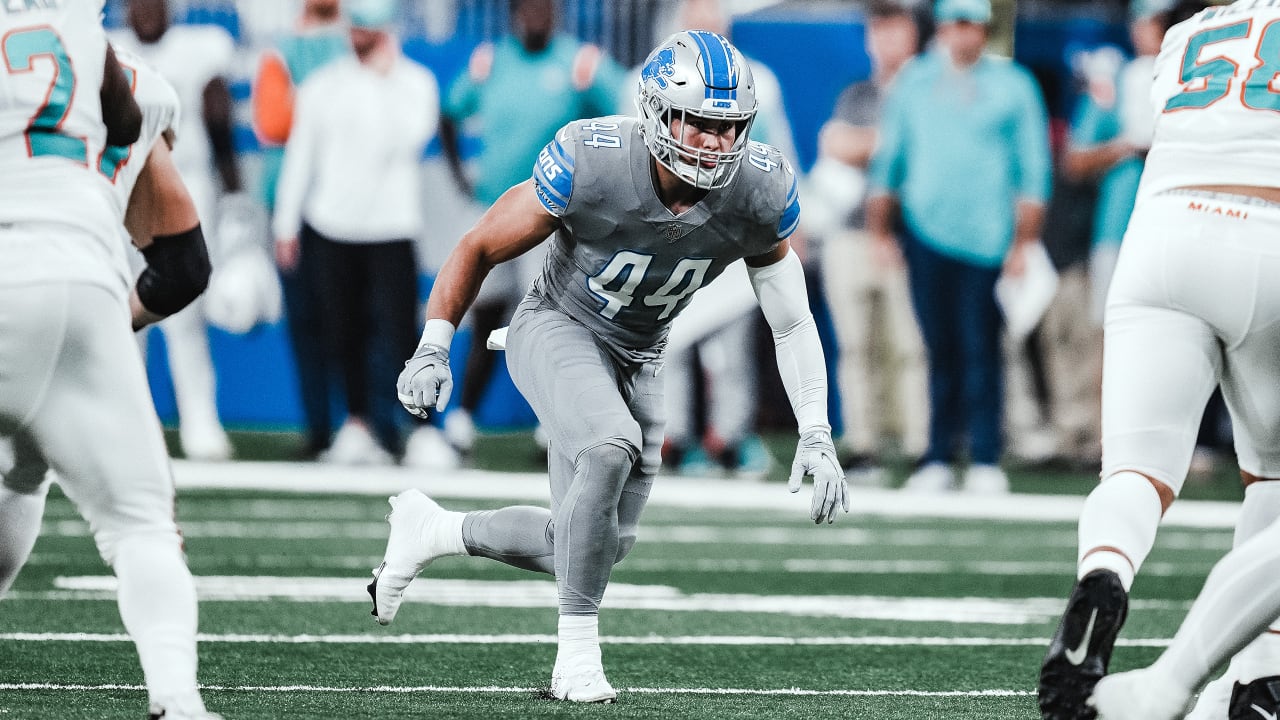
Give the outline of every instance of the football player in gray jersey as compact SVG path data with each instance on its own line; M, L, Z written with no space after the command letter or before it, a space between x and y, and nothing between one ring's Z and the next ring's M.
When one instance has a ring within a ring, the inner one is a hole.
M817 331L809 310L801 264L787 242L800 217L795 174L775 148L747 140L757 107L750 69L729 41L712 32L684 31L667 38L648 58L638 86L639 117L607 117L573 122L559 131L538 156L531 179L508 190L461 241L441 269L428 305L428 319L420 345L398 380L400 402L416 416L444 407L453 384L447 358L454 330L490 269L552 238L544 270L518 308L506 340L510 373L550 436L550 508L514 507L469 513L447 512L415 488L393 498L387 551L369 587L379 623L392 622L409 582L437 556L472 554L556 576L559 595L559 644L550 693L560 700L611 703L617 695L603 674L597 628L599 606L613 565L627 555L636 540L638 520L658 469L664 426L661 370L668 329L695 291L736 261L745 259L755 292L774 334L779 365L801 433L788 487L797 492L805 475L815 478L810 518L827 523L848 507L847 486L833 448L826 410L827 381Z

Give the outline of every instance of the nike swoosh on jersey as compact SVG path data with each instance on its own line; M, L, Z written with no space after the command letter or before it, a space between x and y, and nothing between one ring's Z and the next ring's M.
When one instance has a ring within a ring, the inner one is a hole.
M1096 607L1092 612L1090 619L1086 627L1083 638L1080 643L1076 648L1067 650L1064 654L1068 662L1073 665L1079 665L1084 661L1095 624L1098 611Z
M1264 708L1252 703L1251 708L1257 712L1260 716L1266 720L1277 720L1277 713L1267 712Z

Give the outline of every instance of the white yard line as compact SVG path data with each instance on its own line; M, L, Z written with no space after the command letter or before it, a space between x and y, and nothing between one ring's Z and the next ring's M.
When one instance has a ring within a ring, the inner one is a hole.
M682 572L714 572L744 574L848 574L871 575L956 575L977 574L1016 577L1031 575L1071 576L1076 572L1076 563L1068 561L911 560L781 558L765 560L706 558L627 558L625 568L630 571L657 573ZM362 575L380 562L380 557L372 555L320 556L303 559L277 554L235 555L236 567L269 572L283 568L330 572L346 570ZM1214 557L1202 561L1150 562L1143 565L1143 576L1203 578L1211 569ZM63 567L83 562L83 553L33 553L26 562L27 567L52 566ZM203 556L187 559L194 572L199 572L203 566L226 570L227 556Z
M429 473L407 468L353 468L314 463L261 462L205 463L177 460L173 463L178 488L212 488L295 492L311 494L336 493L391 495L413 486L440 497L522 500L545 503L548 494L546 474L461 470ZM907 495L891 490L854 488L852 506L857 514L899 517L925 517L1076 522L1084 497L1021 494L999 497L971 496L960 493L936 495ZM804 518L809 510L809 489L791 495L781 483L757 483L729 480L662 477L654 485L649 502L654 505L681 507L772 511ZM1233 528L1238 511L1238 502L1181 501L1173 505L1161 525L1214 528Z
M962 691L881 690L812 690L796 688L763 689L759 688L690 688L622 687L618 691L626 693L664 695L762 696L931 697L1021 697L1035 695L1034 691L997 689ZM409 693L514 694L534 693L547 689L538 687L470 686L383 686L345 687L302 685L262 686L239 686L201 685L201 690L274 693L295 692L335 693ZM103 691L146 690L142 685L107 684L0 683L0 691Z
M841 637L725 636L652 636L601 636L600 643L608 645L729 646L890 647L1045 647L1045 638L935 637L857 636ZM365 634L297 635L265 634L199 634L199 643L261 644L415 645L420 644L463 645L556 645L557 636L543 634L416 634L382 635ZM123 643L132 641L125 633L0 633L0 641L18 642ZM1145 638L1141 639L1120 639L1116 645L1128 647L1163 648L1169 645L1170 639Z
M1011 626L1045 624L1057 619L1063 610L1061 598L906 597L859 595L790 595L730 593L687 593L673 586L612 583L603 601L610 610L635 610L701 613L750 613L783 616ZM369 603L363 578L239 576L197 575L194 579L201 601L261 602L266 601ZM455 607L522 608L556 608L558 601L554 580L494 581L451 579L421 579L408 587L405 602ZM114 600L116 577L95 575L54 578L54 591L12 592L13 599L34 600ZM1133 607L1185 611L1188 603L1165 601L1134 601Z

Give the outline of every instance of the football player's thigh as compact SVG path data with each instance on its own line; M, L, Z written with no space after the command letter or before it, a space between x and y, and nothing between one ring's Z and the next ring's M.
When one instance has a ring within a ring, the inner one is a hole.
M663 443L666 423L666 407L665 398L666 388L664 362L653 361L636 367L627 385L628 404L631 414L640 426L642 441L638 471L651 477L657 474L661 463L661 447Z
M613 361L597 343L591 331L556 311L522 309L513 320L508 336L507 361L513 381L534 410L550 438L550 445L569 458L576 458L585 449L611 438L627 440L639 449L641 443L639 428L622 395Z
M0 400L0 432L11 434L19 432L33 410L49 380L53 362L59 350L65 319L70 310L67 306L65 285L0 286Z
M1240 469L1258 478L1280 478L1280 348L1274 337L1267 343L1248 343L1228 353L1222 384L1223 395L1230 413L1237 456Z
M1136 471L1167 484L1177 494L1187 473L1205 403L1218 381L1221 362L1219 346L1208 323L1195 316L1169 308L1116 301L1113 293L1105 325L1103 390L1102 394L1103 478L1125 469Z
M1280 258L1262 258L1259 262L1262 280L1257 285L1257 306L1246 316L1252 319L1250 328L1239 341L1227 346L1222 379L1222 391L1231 415L1239 466L1244 471L1259 478L1280 478L1280 288L1264 279L1280 271Z
M173 520L173 485L161 429L154 410L138 348L129 329L128 311L123 302L96 285L71 286L71 299L75 311L69 315L65 341L43 399L28 426L52 467L59 472L64 490L76 504L101 543L105 533L176 529Z

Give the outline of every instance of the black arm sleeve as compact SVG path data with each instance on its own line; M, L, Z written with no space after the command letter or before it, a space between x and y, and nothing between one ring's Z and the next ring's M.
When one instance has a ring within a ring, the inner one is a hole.
M136 291L144 308L159 315L168 316L180 311L193 301L206 289L212 269L200 224L189 230L175 235L154 236L152 244L142 250L147 266L137 280Z

